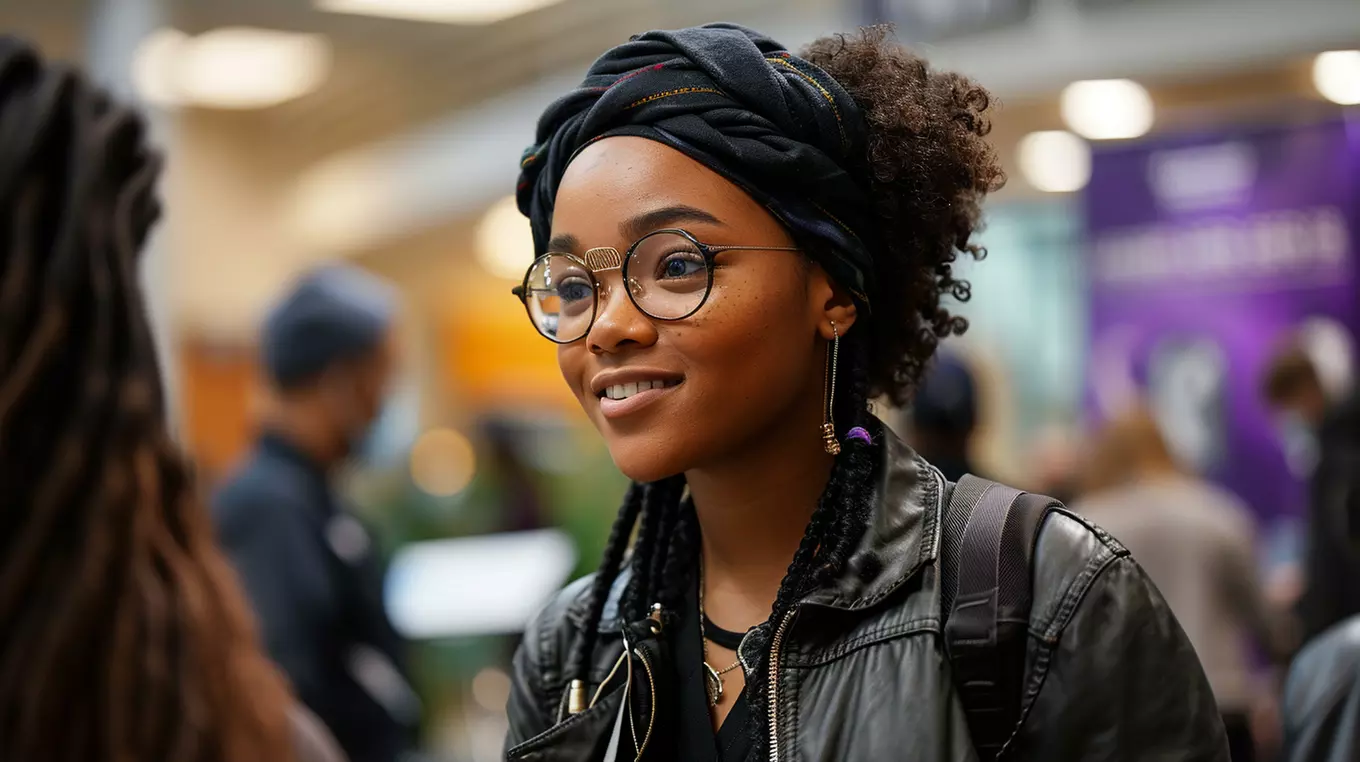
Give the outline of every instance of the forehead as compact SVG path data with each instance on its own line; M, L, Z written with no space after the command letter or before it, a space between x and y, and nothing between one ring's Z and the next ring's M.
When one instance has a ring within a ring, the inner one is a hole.
M763 208L730 181L679 151L656 141L634 136L617 136L599 140L583 149L566 170L556 196L552 229L554 235L571 234L584 239L618 235L628 221L656 209L669 206L686 206L708 211L726 223L739 224L745 219L767 216Z

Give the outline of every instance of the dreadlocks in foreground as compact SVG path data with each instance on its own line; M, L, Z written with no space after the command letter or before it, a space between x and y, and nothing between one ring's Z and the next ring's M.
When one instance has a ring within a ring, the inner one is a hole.
M256 648L248 615L179 452L167 434L157 362L137 278L138 253L159 210L153 191L161 162L146 148L144 123L71 70L45 64L24 43L0 36L0 624L0 759L16 762L254 762L291 759L286 688Z

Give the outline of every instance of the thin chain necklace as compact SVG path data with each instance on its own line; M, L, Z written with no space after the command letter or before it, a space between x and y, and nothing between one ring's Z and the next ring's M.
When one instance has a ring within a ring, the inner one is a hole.
M698 602L699 624L701 636L703 665L705 672L705 679L708 699L710 707L715 707L722 700L724 693L724 683L723 676L735 670L741 666L740 659L725 668L719 670L714 668L708 661L707 645L708 641L705 625L707 618L704 606L704 574L702 560L699 565L699 581Z

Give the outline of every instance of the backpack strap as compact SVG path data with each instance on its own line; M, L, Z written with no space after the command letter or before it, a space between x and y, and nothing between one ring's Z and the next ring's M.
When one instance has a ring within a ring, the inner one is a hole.
M996 760L1018 724L1031 600L1031 566L1037 531L1050 510L1059 504L1051 498L1027 493L967 474L951 489L944 517L941 551L941 593L946 648L975 749L982 760Z

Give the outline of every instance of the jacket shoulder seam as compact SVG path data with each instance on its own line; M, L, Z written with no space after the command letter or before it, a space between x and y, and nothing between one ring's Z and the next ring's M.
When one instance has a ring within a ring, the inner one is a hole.
M1054 509L1044 520L1035 538L1045 536L1046 531L1058 532L1050 529L1050 523L1057 516L1073 521L1083 530L1096 538L1099 544L1096 550L1085 557L1081 570L1069 580L1060 594L1059 602L1047 619L1040 621L1031 620L1029 630L1032 635L1046 641L1055 641L1071 617L1081 600L1103 570L1113 561L1129 556L1129 551L1112 536L1064 507Z

